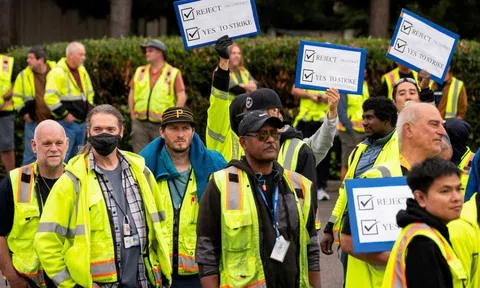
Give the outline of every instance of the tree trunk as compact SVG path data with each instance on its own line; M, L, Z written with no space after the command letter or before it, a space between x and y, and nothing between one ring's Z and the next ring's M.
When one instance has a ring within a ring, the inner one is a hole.
M5 51L12 45L13 33L13 27L12 23L13 19L12 15L13 11L13 0L0 0L0 52Z
M122 36L128 36L129 32L130 32L131 22L132 0L111 0L110 13L110 36L113 37L118 38Z
M388 38L389 36L388 30L390 21L390 0L370 0L370 10L369 33L370 36L375 37Z

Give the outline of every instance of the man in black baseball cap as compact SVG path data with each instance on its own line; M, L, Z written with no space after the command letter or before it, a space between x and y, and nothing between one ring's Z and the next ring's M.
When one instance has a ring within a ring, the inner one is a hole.
M140 45L145 55L147 65L138 67L130 83L130 89L128 101L128 105L132 122L132 144L133 152L138 153L149 143L159 136L160 124L163 113L170 107L183 107L186 103L187 97L184 82L180 70L166 62L166 45L160 40L153 39L144 44Z

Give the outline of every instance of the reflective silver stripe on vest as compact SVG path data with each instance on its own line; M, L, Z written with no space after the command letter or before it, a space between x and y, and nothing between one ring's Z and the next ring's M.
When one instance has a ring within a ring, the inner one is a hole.
M165 220L166 218L166 216L165 211L158 211L160 212L150 213L151 219L154 223L157 222L161 222Z
M228 174L227 177L227 190L226 194L227 200L227 210L240 210L240 187L240 183L230 181L229 176ZM237 175L240 182L240 177L241 177L238 173L238 168L231 166L227 168L227 170L229 174Z
M380 172L382 177L391 177L391 174L388 168L384 166L377 166L376 169Z
M290 171L289 173L289 177L292 182L294 189L302 189L302 183L300 174Z
M93 278L98 277L103 277L107 275L112 275L116 273L116 267L114 259L111 260L111 261L95 263L91 263L90 266L90 272Z
M178 257L178 262L179 268L181 268L187 271L198 271L198 267L193 256L191 257L189 257L183 256L179 254Z
M19 178L20 184L20 188L19 195L18 200L17 198L18 203L29 203L31 191L30 190L30 182L23 182L22 179L22 174L24 174L28 176L29 180L31 179L31 165L26 166L22 167L22 172L20 175L20 180Z
M239 147L240 145L239 141L236 138L236 134L234 133L229 133L231 134L232 148L232 159L239 159L241 158L240 155Z
M60 97L62 96L58 90L54 89L48 89L44 92L47 93L55 94L59 97Z
M53 111L57 109L62 106L61 102L48 106L50 109L51 110Z
M217 98L224 100L228 100L229 96L229 93L224 91L222 91L213 87L211 89L211 95L212 95Z
M43 222L39 224L37 232L41 233L42 232L54 233L62 237L73 238L77 235L85 235L85 229L84 225L77 225L76 229L70 229L59 224L60 223L50 222Z
M457 105L460 82L459 80L455 80L454 83L454 88L452 98L453 96L452 105L452 109L451 111L447 111L446 116L447 117L453 118L456 117L457 113ZM446 100L449 101L449 99ZM448 103L447 106L448 108Z
M66 281L71 279L71 277L68 271L68 269L66 266L63 270L58 273L53 277L51 277L51 279L54 283L57 287L58 286L62 283Z
M293 138L288 146L284 159L284 163L282 163L283 168L287 170L291 170L294 171L296 167L292 167L291 168L293 159L296 146L301 142L301 140L297 138ZM282 148L282 153L284 153L283 150Z
M403 288L402 280L400 280L404 277L402 271L402 256L403 250L407 248L403 246L405 246L407 241L413 233L415 233L419 230L423 229L427 229L430 227L429 226L423 223L422 224L411 227L403 236L403 237L399 245L399 249L397 251L397 255L395 255L396 258L395 269L393 277L393 282L391 287L394 288Z
M223 143L225 142L225 136L222 135L215 132L209 128L207 128L208 134L210 137L216 141Z
M76 196L75 206L76 216L78 215L78 208L79 198L80 186L78 178L68 171L64 171L64 174L68 176L72 181L74 185L74 189Z

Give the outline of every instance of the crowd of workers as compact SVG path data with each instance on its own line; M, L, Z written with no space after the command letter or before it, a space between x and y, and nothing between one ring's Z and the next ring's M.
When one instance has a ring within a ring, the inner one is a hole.
M53 64L42 47L32 47L27 54L28 67L18 74L13 58L1 54L0 89L0 150L2 162L9 173L0 184L0 268L10 287L321 287L320 253L333 254L335 241L341 250L345 287L479 287L477 264L480 247L478 158L466 144L471 128L464 119L467 108L467 95L463 82L448 72L443 84L433 83L427 71L416 72L400 65L382 77L382 91L370 95L367 80L363 85L363 95L341 94L334 87L324 91L305 90L293 87L291 93L300 100L299 114L292 123L284 119L282 102L277 92L261 86L243 65L241 48L225 35L216 41L215 48L220 59L214 69L204 144L197 133L192 111L186 107L187 94L180 70L166 62L166 45L157 39L141 45L148 64L138 67L130 83L128 102L131 120L132 152L117 149L126 131L122 114L110 104L95 105L93 85L83 64L87 53L82 43L72 42L67 47L65 57ZM401 232L392 250L379 253L356 253L353 248L347 202L345 186L341 185L338 199L329 221L321 226L317 201L330 199L325 191L329 173L331 147L337 134L341 141L341 182L349 179L405 176L414 196L396 218ZM15 169L14 118L17 114L25 120L23 165Z

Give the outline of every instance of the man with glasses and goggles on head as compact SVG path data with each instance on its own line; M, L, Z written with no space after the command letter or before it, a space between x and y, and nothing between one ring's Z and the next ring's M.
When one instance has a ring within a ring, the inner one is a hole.
M400 113L406 105L408 101L419 102L432 103L434 106L434 95L433 91L429 88L430 80L430 74L422 69L418 74L418 82L411 78L402 78L396 81L393 85L392 93L392 97L393 101L397 108L398 113Z
M241 160L232 160L225 169L214 173L204 192L200 205L199 216L197 224L197 243L196 258L203 287L265 287L320 287L319 245L315 225L315 214L311 202L311 181L299 174L285 169L276 161L280 147L280 135L279 130L284 125L279 118L270 116L264 111L256 110L246 113L239 125L239 140L245 154Z

